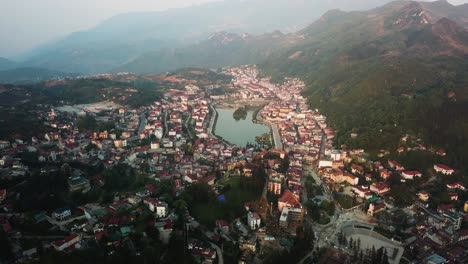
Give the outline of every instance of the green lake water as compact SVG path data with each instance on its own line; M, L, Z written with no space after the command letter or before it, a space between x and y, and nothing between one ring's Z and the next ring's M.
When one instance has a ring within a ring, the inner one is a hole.
M270 128L267 126L262 124L254 123L252 119L254 112L249 110L245 119L236 120L232 117L236 109L216 109L218 113L218 117L215 129L215 134L223 138L233 144L240 146L244 146L248 143L252 143L255 144L255 137L261 135L265 133L270 133Z

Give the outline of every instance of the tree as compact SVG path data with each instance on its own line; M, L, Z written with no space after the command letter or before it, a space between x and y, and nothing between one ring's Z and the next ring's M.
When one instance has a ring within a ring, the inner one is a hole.
M85 114L87 115L78 118L77 121L77 127L81 130L93 130L97 128L98 127L96 119L92 116L88 114Z
M61 167L60 169L60 173L62 177L66 178L66 179L71 176L72 169L68 163L64 163Z
M364 261L364 257L363 252L361 249L359 252L358 260L359 262L363 262Z
M182 199L177 199L173 204L173 205L175 209L178 214L182 215L188 207L187 203L186 201Z
M384 249L382 259L382 264L389 264L389 261L387 251L388 250Z
M0 230L0 259L7 261L8 261L12 260L13 256L12 247L7 235L3 230Z
M370 257L371 263L376 263L377 261L377 253L375 247L376 246L372 246L371 252L370 253Z

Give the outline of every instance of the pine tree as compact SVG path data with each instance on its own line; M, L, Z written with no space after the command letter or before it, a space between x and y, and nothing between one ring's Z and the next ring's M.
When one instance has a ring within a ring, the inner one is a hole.
M364 262L364 257L363 252L361 249L359 253L358 260L361 264L362 263Z
M377 263L377 257L376 259L377 254L376 251L375 246L372 246L370 257L371 263Z
M375 262L377 263L381 263L382 261L383 256L384 252L384 248L382 247L378 249L375 257Z
M363 262L364 263L371 263L370 249L368 248L367 247L364 255Z
M341 245L342 245L342 241L343 243L342 238L342 231L340 231L337 235L338 244Z
M358 251L356 250L355 249L352 256L352 260L355 264L358 260Z
M384 249L382 258L382 262L380 263L385 264L389 264L389 261L387 251L388 250Z
M352 236L349 240L348 248L349 247L351 250L353 247L353 241Z
M359 237L356 244L357 251L358 250L362 249L361 248L361 241Z

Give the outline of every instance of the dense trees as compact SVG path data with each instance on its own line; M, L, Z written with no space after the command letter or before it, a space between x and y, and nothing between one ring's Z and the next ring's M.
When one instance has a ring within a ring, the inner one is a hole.
M132 168L127 165L123 164L119 164L109 169L104 171L103 174L105 180L105 184L104 188L109 191L118 191L126 189L134 183L136 173Z
M68 187L67 178L60 174L60 170L51 169L42 173L34 172L28 179L24 185L22 185L19 191L21 199L16 200L18 207L25 211L32 210L52 210L64 205L68 194Z
M360 238L354 240L351 236L348 240L346 236L341 230L337 235L338 237L338 241L339 245L347 247L352 253L351 256L351 263L370 264L388 264L389 262L388 255L386 249L382 247L376 250L374 246L371 248L365 248L367 249L362 248L361 242Z
M236 110L235 110L233 114L233 118L237 121L241 120L241 119L245 120L247 115L247 111L246 111L245 107L241 107Z

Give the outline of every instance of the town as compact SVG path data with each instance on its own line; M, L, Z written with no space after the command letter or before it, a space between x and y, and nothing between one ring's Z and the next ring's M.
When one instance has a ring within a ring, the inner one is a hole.
M261 75L255 65L222 68L215 74L231 77L226 83L218 84L171 76L164 79L177 85L163 91L161 98L149 104L133 108L110 101L80 106L58 105L36 113L37 118L51 130L28 139L0 140L1 204L0 223L15 260L24 261L47 257L65 257L98 247L104 257L122 254L123 250L133 257L181 260L188 256L199 263L270 263L283 256L300 263L343 263L344 259L366 263L410 263L415 260L425 263L465 263L468 259L468 196L463 176L445 159L446 153L443 149L425 146L416 136L406 135L396 150L385 150L373 155L362 149L348 149L346 145L336 146L334 128L328 125L327 118L311 106L303 94L306 85L298 78L287 78L280 85ZM271 132L269 148L254 143L243 146L232 144L216 133L217 109L228 105L243 106L256 104L255 122L268 126ZM165 248L166 252L155 252L154 248ZM348 137L357 138L359 134L353 133Z

